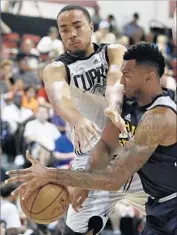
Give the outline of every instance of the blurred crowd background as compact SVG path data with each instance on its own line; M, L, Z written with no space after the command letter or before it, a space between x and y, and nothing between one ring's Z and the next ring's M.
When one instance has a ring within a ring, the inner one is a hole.
M47 1L3 0L1 3L1 33L0 88L0 123L1 129L0 138L1 144L0 148L1 158L1 182L0 186L1 192L1 234L23 234L27 235L36 234L61 234L63 230L63 224L64 218L57 222L46 226L35 224L28 220L20 208L19 199L10 195L16 185L4 186L3 181L7 178L5 171L11 169L28 167L29 163L25 159L25 152L28 148L37 159L44 165L60 168L69 168L71 160L75 157L72 144L69 136L67 123L55 113L50 104L43 84L41 76L44 66L52 61L59 55L65 51L59 35L55 19L58 12L64 4L63 1L49 1L48 13L53 14L54 18L46 15L41 3ZM94 24L93 42L98 44L103 43L123 44L127 48L131 45L135 44L141 41L147 41L156 44L162 52L166 60L166 70L164 75L161 80L162 84L175 91L177 78L177 66L176 48L172 38L172 24L165 24L155 18L157 8L147 9L147 15L152 10L155 14L147 26L141 22L141 14L142 10L145 6L142 5L133 12L128 10L129 5L128 2L121 4L122 8L117 7L117 14L111 10L111 4L116 4L111 1L105 6L110 6L105 10L102 5L101 1L83 1L79 3L78 1L70 1L70 2L85 5L91 13ZM117 204L108 222L106 227L102 233L107 234L138 235L143 227L144 218L142 214L125 202ZM175 1L168 1L168 7L166 10L170 20L174 11L176 3ZM128 17L120 22L117 17L123 9L127 11ZM52 11L54 2L58 8L55 15ZM25 4L29 4L29 1L32 5L27 6L28 10L25 11ZM34 9L37 11L38 15L31 15ZM147 16L143 15L144 20Z

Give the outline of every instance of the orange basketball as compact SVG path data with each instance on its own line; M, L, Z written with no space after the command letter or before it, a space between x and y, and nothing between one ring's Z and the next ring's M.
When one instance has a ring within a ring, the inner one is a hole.
M68 208L69 204L69 194L66 188L66 187L58 185L51 183L50 183L46 185L33 191L32 195L27 195L25 199L23 201L20 196L20 201L21 207L23 211L28 217L30 219L34 222L40 224L48 224L57 220L64 215L64 214Z

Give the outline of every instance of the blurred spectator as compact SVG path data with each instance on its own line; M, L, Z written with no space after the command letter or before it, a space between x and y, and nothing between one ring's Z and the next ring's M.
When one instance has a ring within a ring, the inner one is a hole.
M24 94L24 84L23 80L20 79L16 81L13 88L13 93L16 94L23 96Z
M150 42L148 43L153 43L154 41L154 34L151 32L150 32L146 34L145 37L145 41Z
M23 54L18 54L17 59L17 64L18 68L17 66L18 71L14 74L15 80L16 80L20 79L24 81L24 85L30 86L31 85L40 86L41 83L37 76L37 72L33 71L31 71L31 69L28 64L28 58Z
M126 47L127 49L129 47L130 43L130 41L128 37L126 36L120 36L122 37L118 38L117 42L122 45Z
M109 25L108 21L101 21L99 25L99 30L94 33L93 32L92 41L98 44L103 43L108 43L112 44L116 43L116 38L115 34L111 33L110 33L109 29L110 27L110 23Z
M157 37L157 41L156 44L159 49L162 53L165 58L165 61L168 67L171 68L172 68L172 52L168 44L168 37L165 35L160 35Z
M1 218L6 224L7 234L10 235L17 235L20 233L21 223L19 215L17 209L16 205L13 203L16 199L15 197L11 195L11 192L15 190L16 187L13 185L6 185L1 187L1 202L0 206L1 212Z
M99 25L102 19L100 15L99 7L97 4L94 8L94 13L92 17L92 21L94 25L94 31L97 31L99 29Z
M34 86L30 86L26 88L25 89L25 94L23 95L22 102L22 106L25 108L31 109L34 113L37 111L38 107L38 102L36 98L36 88Z
M162 87L166 88L172 91L173 95L172 93L172 96L175 101L176 93L176 82L172 75L173 72L166 67L165 69L165 73L164 74L161 78L160 80Z
M112 14L108 15L107 20L108 21L110 26L109 29L110 32L115 34L116 36L118 32L118 30L117 23L115 18L114 15L110 15Z
M42 76L43 70L46 64L44 63L42 64L40 64L38 70L38 78L39 78L41 82L41 86L38 91L37 94L37 99L39 104L42 105L49 107L52 106L49 103L48 95L47 95L44 85L42 78Z
M157 45L159 49L163 54L165 58L168 56L170 56L172 52L171 51L168 45L168 39L166 35L159 35L157 38Z
M2 220L0 220L0 234L2 235L6 235L7 234L6 229L6 222Z
M140 14L136 13L133 16L133 17L132 21L124 26L124 34L129 37L132 41L132 44L135 44L139 42L142 38L144 34L144 32L143 28L138 25L139 15Z
M57 115L55 115L51 120L53 124L55 124L58 128L61 134L61 135L57 140L56 138L55 144L54 157L56 158L55 163L55 167L60 168L69 168L69 165L71 161L75 156L73 144L72 145L71 141L67 135L66 124L62 118Z
M32 70L36 70L38 68L39 60L40 53L39 52L35 47L35 46L34 42L30 39L27 39L22 42L20 50L18 54L17 53L17 58L20 58L25 57L27 59L27 63L30 69Z
M2 119L3 121L7 121L10 125L11 132L12 134L15 133L18 128L18 126L24 122L25 121L32 116L33 116L33 112L29 109L22 107L22 99L21 95L15 95L14 99L10 101L12 102L6 106L2 111L1 116L2 114Z
M15 83L15 81L13 73L13 62L10 60L3 60L0 67L1 67L0 82L0 93L6 93L10 91L12 91L14 83Z
M56 50L58 53L58 55L62 54L64 52L63 43L58 38L59 35L58 30L56 27L50 27L49 30L48 36L42 37L37 46L38 51L41 53L48 53L54 50Z
M25 127L24 134L25 139L28 144L32 144L33 154L35 157L39 156L39 159L42 164L47 165L48 162L50 157L50 152L54 151L55 145L55 141L60 135L60 133L55 125L47 121L49 118L49 109L44 106L39 106L36 115L36 119L27 123ZM37 143L34 146L33 143Z
M12 32L12 31L8 25L1 20L0 25L2 35L3 34L8 34Z

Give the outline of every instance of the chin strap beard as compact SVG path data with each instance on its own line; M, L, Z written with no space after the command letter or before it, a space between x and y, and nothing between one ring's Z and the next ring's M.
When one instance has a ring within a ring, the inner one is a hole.
M81 58L86 56L86 51L84 50L77 50L76 52L72 52L68 51L66 51L74 57L76 57Z

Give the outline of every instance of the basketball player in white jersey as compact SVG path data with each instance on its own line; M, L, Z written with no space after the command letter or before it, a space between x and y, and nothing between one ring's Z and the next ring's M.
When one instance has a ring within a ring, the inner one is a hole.
M66 52L62 55L54 62L46 67L43 72L43 78L50 101L57 112L71 125L72 129L71 134L72 140L75 145L77 156L72 163L72 168L77 170L81 169L85 169L91 150L97 142L100 135L106 124L106 117L104 113L117 125L123 134L126 133L125 123L120 115L123 98L123 86L120 84L121 74L120 68L123 61L123 55L126 50L122 45L96 45L91 42L93 27L89 13L85 8L78 6L72 6L70 5L63 8L58 15L57 22L61 38L65 48ZM107 220L107 217L116 201L124 197L123 188L121 191L112 193L108 192L90 192L89 197L86 201L84 206L78 213L73 210L71 205L67 214L65 234L84 233L92 229L94 234L98 233L104 226ZM139 178L137 176L134 180L129 192L139 192L144 194ZM69 187L71 202L72 200L72 194L75 194L77 189ZM92 219L96 216L96 221Z

